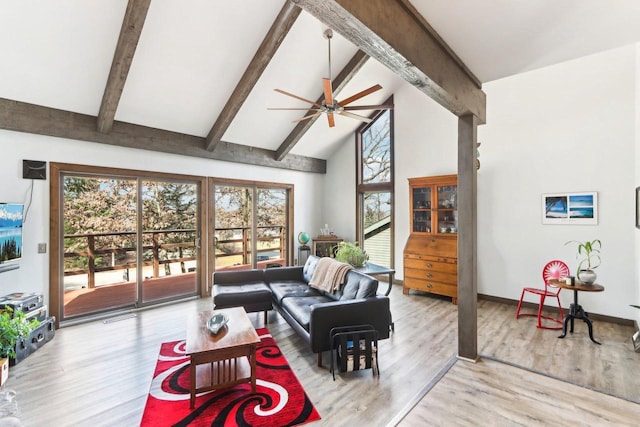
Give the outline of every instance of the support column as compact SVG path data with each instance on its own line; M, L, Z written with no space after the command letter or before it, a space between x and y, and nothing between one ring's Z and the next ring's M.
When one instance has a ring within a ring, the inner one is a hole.
M478 358L477 341L477 200L477 132L478 118L472 114L468 114L459 117L458 122L458 358L475 362Z

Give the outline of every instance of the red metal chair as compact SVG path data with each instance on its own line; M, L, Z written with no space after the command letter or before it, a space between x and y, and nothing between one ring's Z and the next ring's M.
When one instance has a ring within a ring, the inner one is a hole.
M568 266L563 262L558 260L554 260L547 263L544 267L542 273L543 280L545 285L544 289L534 288L527 287L523 289L516 313L516 318L523 316L532 316L537 317L537 328L558 330L562 329L564 315L559 296L561 289L549 284L549 280L569 276L570 272ZM541 296L540 298L537 314L529 313L520 313L524 297L526 292ZM542 315L545 300L547 296L556 298L558 303L560 318L556 318ZM542 318L559 324L560 326L551 327L542 325Z

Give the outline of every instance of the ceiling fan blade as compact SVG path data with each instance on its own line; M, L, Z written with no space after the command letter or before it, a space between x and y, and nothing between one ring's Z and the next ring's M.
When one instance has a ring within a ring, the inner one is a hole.
M371 123L372 121L372 119L359 115L347 112L348 111L342 111L340 114L343 116L351 118L362 121L367 123Z
M320 112L318 112L313 114L304 116L298 119L292 121L292 123L294 123L310 119L316 117L322 113Z
M316 111L320 111L320 108L312 108L314 107L308 108L307 107L301 108L288 108L272 107L268 107L267 110L303 110Z
M327 105L333 105L333 98L332 85L331 80L327 78L323 78L323 84L325 103Z
M356 110L380 110L393 109L395 105L391 104L382 104L378 105L372 105L352 106L348 106L342 108L347 111Z
M327 116L329 127L334 127L335 125L335 121L334 114L332 113L327 113Z
M365 96L381 89L383 88L379 85L377 84L356 94L338 103L343 107Z
M309 100L298 96L280 89L274 89L274 91L278 92L285 95L289 96L302 101L309 103L318 107L322 107L314 101Z

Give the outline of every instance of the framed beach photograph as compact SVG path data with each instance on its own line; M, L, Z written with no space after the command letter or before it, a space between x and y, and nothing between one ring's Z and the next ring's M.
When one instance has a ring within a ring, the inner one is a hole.
M571 224L594 225L598 223L597 199L597 192L583 192L579 193L568 193L542 194L542 224Z

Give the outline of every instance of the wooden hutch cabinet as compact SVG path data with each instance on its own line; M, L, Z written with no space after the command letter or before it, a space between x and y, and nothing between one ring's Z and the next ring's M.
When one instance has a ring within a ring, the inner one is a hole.
M404 249L404 278L403 293L408 294L410 289L452 297L452 303L457 304L457 175L447 175L409 179L410 201L410 234Z

